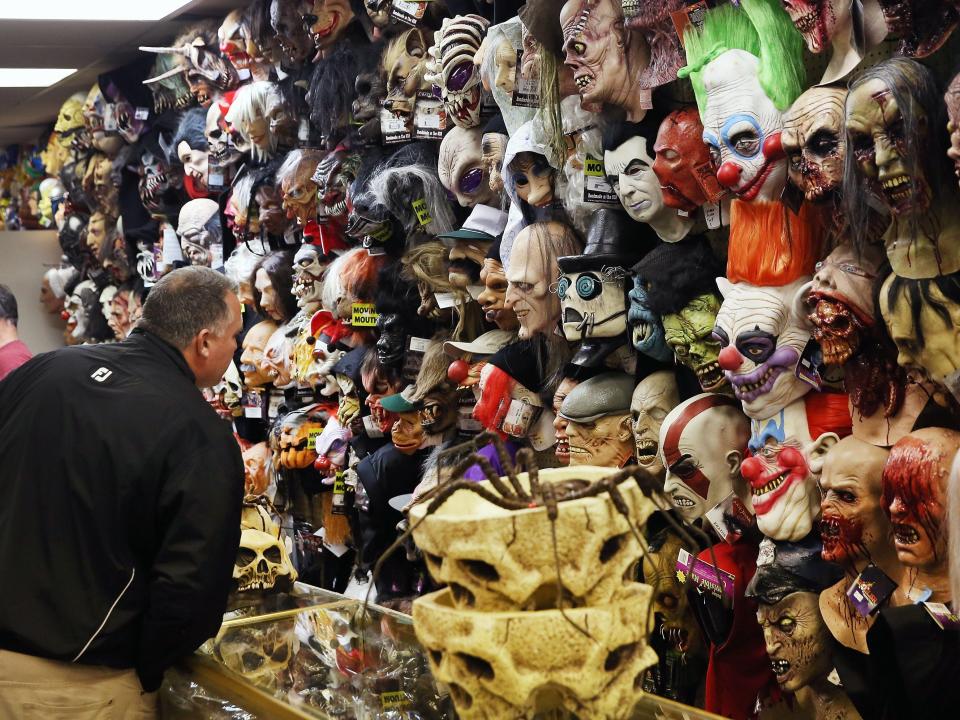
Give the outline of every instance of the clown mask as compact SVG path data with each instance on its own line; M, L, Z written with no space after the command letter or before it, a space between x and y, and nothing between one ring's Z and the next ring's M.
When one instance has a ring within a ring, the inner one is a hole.
M486 430L520 439L527 439L533 433L537 434L538 445L545 423L552 426L552 418L549 413L543 413L543 404L538 394L527 388L500 368L488 362L481 369L479 382L475 388L478 398L472 414L473 418L481 423ZM553 439L553 433L549 432L549 440L542 448L549 447Z
M696 297L676 314L665 315L661 319L665 341L673 352L677 360L694 372L701 387L706 392L721 392L727 385L726 379L718 361L720 343L712 336L720 306L720 299L715 293L707 293Z
M838 441L837 433L826 432L813 439L809 430L806 403L798 399L767 420L751 420L750 457L744 460L741 466L741 474L750 487L751 501L760 531L769 538L776 540L797 541L805 537L811 530L820 510L820 495L817 485L826 454Z
M662 423L679 401L679 392L674 374L669 371L656 371L640 381L633 392L630 409L635 450L635 458L639 466L659 479L663 479L666 470L661 458L660 439Z
M781 195L786 177L786 165L780 143L782 115L761 87L758 75L760 62L756 56L741 50L728 50L707 65L702 75L708 101L703 123L703 141L709 146L712 159L717 167L717 180L743 201L777 201Z
M717 317L714 336L721 346L718 361L739 400L743 403L744 411L749 417L759 419L770 417L809 391L812 386L797 377L795 371L811 334L805 327L802 303L797 302L803 280L779 287L758 287L743 283L734 284L718 277L717 283L724 299Z
M844 111L845 89L833 87L814 87L801 94L784 116L781 142L788 159L788 174L790 182L802 192L807 202L821 202L834 199L842 181L845 154Z
M440 145L438 167L439 178L444 187L453 194L460 206L473 208L476 204L497 205L496 194L491 190L481 151L482 131L477 128L467 129L457 126L447 133Z

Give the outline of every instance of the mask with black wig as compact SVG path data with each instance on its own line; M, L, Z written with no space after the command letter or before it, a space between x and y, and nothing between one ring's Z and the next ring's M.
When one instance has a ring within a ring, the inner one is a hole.
M399 262L385 267L378 274L375 304L378 315L376 348L378 364L388 368L399 368L403 363L408 347L410 337L430 338L436 329L434 323L415 312L419 304L419 296L416 286L406 281L401 277L402 267Z
M202 108L192 108L183 114L170 145L169 156L171 163L179 162L183 169L184 188L189 196L195 199L209 195L208 182L208 169L209 155L207 138L205 130L207 112Z
M343 42L333 47L331 51L314 66L306 99L310 109L310 120L320 132L327 147L333 147L346 138L353 122L359 120L353 112L360 76L373 74L378 83L383 86L376 73L376 66L383 47L379 44ZM379 127L379 100L376 108L365 117L365 122L374 119Z
M87 248L85 241L86 227L89 221L88 215L77 212L66 216L66 220L58 235L60 247L68 263L78 269L82 268L87 265L93 260L93 256Z

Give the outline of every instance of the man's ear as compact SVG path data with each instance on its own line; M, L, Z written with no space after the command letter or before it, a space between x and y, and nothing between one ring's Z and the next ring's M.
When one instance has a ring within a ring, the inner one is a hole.
M739 478L740 469L742 462L742 452L734 450L729 452L725 456L725 460L730 472L730 478Z
M210 340L211 330L204 328L197 335L194 340L194 343L197 356L206 358L209 357L210 351Z

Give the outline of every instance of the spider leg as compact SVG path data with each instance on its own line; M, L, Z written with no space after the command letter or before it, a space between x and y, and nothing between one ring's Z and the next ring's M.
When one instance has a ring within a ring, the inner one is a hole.
M517 453L516 457L518 467L522 462L528 473L529 491L530 499L536 499L541 497L539 481L539 470L533 450L525 447L520 449Z

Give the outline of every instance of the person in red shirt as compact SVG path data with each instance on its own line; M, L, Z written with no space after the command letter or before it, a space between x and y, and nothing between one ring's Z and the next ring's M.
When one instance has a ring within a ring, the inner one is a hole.
M32 354L27 346L19 339L17 327L18 321L18 308L15 296L6 285L0 284L0 381L8 374L31 358Z

